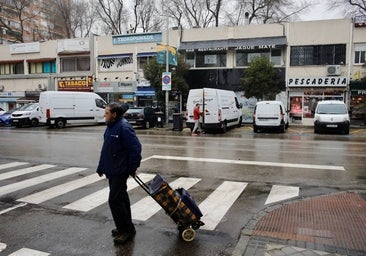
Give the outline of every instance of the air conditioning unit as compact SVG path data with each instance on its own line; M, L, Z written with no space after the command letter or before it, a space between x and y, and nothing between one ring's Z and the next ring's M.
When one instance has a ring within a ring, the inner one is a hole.
M330 65L326 67L327 69L327 75L330 76L337 76L341 75L341 66L339 65Z

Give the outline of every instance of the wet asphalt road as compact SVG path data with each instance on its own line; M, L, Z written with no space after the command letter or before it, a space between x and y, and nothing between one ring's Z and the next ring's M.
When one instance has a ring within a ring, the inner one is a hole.
M161 173L171 182L180 177L193 177L201 180L188 190L199 204L203 201L224 182L229 181L247 183L246 187L213 230L198 230L196 239L189 243L179 240L174 222L161 211L145 221L135 221L137 232L135 240L124 246L114 246L110 234L113 224L107 203L86 212L74 211L63 208L67 204L108 186L106 180L102 179L89 185L38 204L28 204L0 215L0 244L6 244L6 248L2 253L8 255L24 247L56 255L230 255L237 242L241 229L254 214L266 207L265 202L273 185L294 186L300 189L299 197L307 197L352 189L366 189L365 155L366 149L366 129L351 129L350 135L324 134L314 135L311 128L301 127L290 127L286 134L274 133L264 133L254 134L249 125L229 131L225 134L206 134L195 137L190 136L189 130L185 129L181 132L155 128L149 130L135 129L143 145L143 160L139 172L151 174ZM0 127L0 165L17 161L27 162L29 167L44 164L53 164L52 172L70 167L84 167L86 171L0 195L0 212L22 203L18 199L37 192L93 174L98 160L104 126L68 127L62 130L48 129L44 127L30 128L22 128ZM38 172L1 180L0 187L45 174L50 170L45 170ZM137 188L130 191L131 203L137 202L147 194L141 189ZM0 175L20 168L0 169ZM345 170L333 170L329 166L343 167Z

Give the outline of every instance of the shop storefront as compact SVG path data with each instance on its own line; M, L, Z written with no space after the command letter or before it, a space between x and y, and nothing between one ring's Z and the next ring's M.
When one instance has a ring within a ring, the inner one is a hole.
M350 99L351 121L352 122L359 124L366 125L366 81L351 81L350 84L351 99Z
M313 78L305 77L300 78L289 78L288 83L288 89L289 115L292 122L302 122L307 119L312 119L314 115L313 115L318 102L324 100L339 100L347 102L347 86L348 82L346 77L311 77Z

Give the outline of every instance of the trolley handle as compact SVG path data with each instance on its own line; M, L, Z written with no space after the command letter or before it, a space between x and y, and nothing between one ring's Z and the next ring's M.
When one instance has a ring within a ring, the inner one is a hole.
M135 177L133 177L136 182L142 187L143 190L144 188L145 192L146 192L150 195L151 195L148 185L142 181L140 177L137 176L139 175L135 175Z

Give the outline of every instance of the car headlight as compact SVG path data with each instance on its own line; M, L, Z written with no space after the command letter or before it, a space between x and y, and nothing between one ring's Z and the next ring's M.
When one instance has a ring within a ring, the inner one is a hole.
M24 116L30 116L32 114L29 112L27 112L22 115Z

